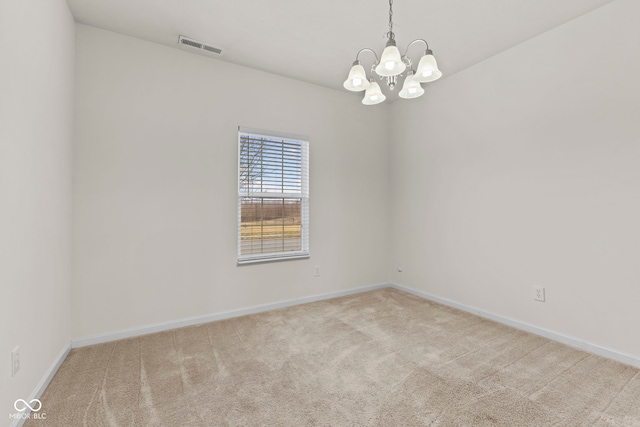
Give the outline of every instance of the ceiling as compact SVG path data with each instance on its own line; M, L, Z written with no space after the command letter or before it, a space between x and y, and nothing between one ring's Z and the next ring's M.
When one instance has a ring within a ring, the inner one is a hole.
M178 35L184 35L223 49L223 53L217 59L340 90L357 52L364 47L372 48L380 55L386 41L385 34L388 30L388 0L76 0L66 0L77 22L177 48ZM394 30L399 49L403 52L408 43L417 38L426 39L434 53L445 76L450 75L612 1L608 0L395 0L393 4ZM416 63L422 52L419 44L410 48L409 57ZM374 60L371 55L363 54L361 60L367 71Z

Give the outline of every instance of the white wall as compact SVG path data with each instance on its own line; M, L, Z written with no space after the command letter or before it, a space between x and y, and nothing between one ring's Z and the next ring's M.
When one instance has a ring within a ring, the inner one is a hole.
M640 114L640 28L637 24L640 3L633 0L618 0L431 86L419 101L394 103L391 148L392 259L404 263L404 273L393 272L392 281L445 298L640 358ZM546 286L547 303L532 301L532 286Z
M73 337L80 338L127 329L384 282L388 273L388 221L387 122L389 105L363 109L359 97L227 63L199 55L154 44L83 25L77 25L76 112L73 201L74 213ZM236 267L237 177L237 129L238 125L310 136L311 259ZM321 277L313 277L314 265L320 265Z
M15 413L13 403L17 398L29 399L55 360L68 345L70 338L70 292L71 146L73 123L74 22L64 0L3 0L0 4L0 299L2 307L0 311L0 414L5 424L9 413ZM20 345L21 368L15 377L11 378L11 350Z

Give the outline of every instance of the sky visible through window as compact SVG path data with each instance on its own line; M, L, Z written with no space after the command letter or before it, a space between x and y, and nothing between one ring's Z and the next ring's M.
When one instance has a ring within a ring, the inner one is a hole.
M265 196L270 193L300 195L302 191L301 166L302 148L299 143L287 141L280 139L260 137L243 137L241 141L240 160L240 193L250 196L256 193L260 193Z

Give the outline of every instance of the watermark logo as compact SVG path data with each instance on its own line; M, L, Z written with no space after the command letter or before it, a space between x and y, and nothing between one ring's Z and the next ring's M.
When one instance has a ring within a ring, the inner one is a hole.
M17 399L14 403L14 409L19 412L13 414L9 414L9 418L16 419L46 419L46 413L38 413L42 408L42 402L38 399L33 399L28 402L23 399Z
M41 401L37 399L32 399L28 404L25 400L21 399L17 399L14 403L14 408L17 410L15 411L24 412L27 408L34 412L38 412L42 407L42 405Z

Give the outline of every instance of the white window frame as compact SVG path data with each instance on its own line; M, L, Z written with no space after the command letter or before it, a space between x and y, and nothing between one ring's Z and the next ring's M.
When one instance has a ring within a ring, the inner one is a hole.
M237 265L274 261L309 258L309 137L303 136L262 130L245 127L238 127L238 200L237 210L238 214L237 225ZM287 198L300 199L301 219L301 245L299 251L279 252L243 255L241 254L242 244L241 234L242 218L241 214L242 204L242 199L247 197L256 198ZM241 152L243 135L276 139L301 145L301 191L297 193L274 192L264 193L256 193L249 190L243 191L241 187L242 159Z

